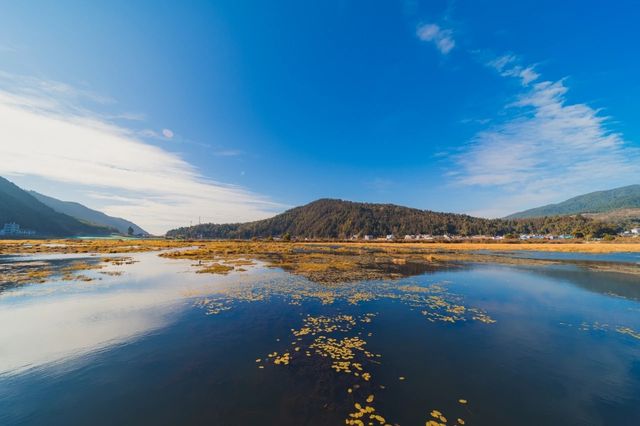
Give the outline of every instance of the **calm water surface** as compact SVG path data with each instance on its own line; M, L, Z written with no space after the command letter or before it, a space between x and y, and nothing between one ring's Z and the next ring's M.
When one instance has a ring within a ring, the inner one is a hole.
M307 425L345 424L356 403L374 408L388 424L424 425L433 409L442 412L451 426L460 418L468 425L640 425L640 275L592 272L574 263L546 266L473 264L389 281L376 281L326 286L263 265L247 266L248 271L223 276L194 273L189 261L163 259L152 253L134 255L138 263L107 267L124 273L115 277L88 270L94 282L60 281L0 288L0 425L112 425L116 424ZM329 357L322 356L324 338L364 340L363 350L351 348L363 371L336 372ZM337 330L323 329L314 334L299 334L311 316L339 325ZM3 257L0 262L48 261L63 264L78 256ZM289 352L291 362L275 365L274 359ZM604 259L629 263L632 255Z

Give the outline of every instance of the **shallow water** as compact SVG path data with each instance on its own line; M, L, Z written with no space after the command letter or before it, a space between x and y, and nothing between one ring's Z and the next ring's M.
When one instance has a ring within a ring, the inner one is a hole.
M124 274L115 277L88 270L94 282L60 281L3 288L0 297L0 425L46 425L123 424L308 425L344 424L357 403L383 416L387 424L424 425L438 409L452 426L459 417L468 425L614 425L640 423L640 298L638 276L587 270L574 263L546 266L474 264L424 273L398 280L322 285L260 264L226 276L194 273L189 261L164 259L153 253L134 255L137 263L107 267ZM344 338L350 338L353 360L363 368L336 372L327 353L345 350ZM0 262L39 261L44 259L17 257ZM288 352L289 362L273 363ZM311 327L309 317L325 325ZM52 259L63 264L73 256ZM321 346L333 337L336 345ZM363 419L380 424L367 413Z
M577 261L594 262L616 262L636 264L640 264L640 253L634 252L591 253L567 252L542 251L514 250L515 251L499 252L499 254L512 257L530 259L553 260ZM483 250L477 253L494 253L494 252Z

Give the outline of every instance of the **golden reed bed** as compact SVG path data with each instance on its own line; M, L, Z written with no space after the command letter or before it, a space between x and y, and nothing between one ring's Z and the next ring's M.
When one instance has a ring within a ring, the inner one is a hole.
M240 253L273 252L271 253L288 252L299 249L314 249L322 250L329 246L335 251L354 249L353 248L379 250L392 253L396 252L417 251L423 252L491 250L498 251L526 250L531 251L597 253L640 252L640 238L609 242L560 242L556 241L534 242L453 242L449 243L435 242L335 242L328 241L300 242L258 241L206 240L126 239L118 240L90 239L24 240L0 240L0 254L29 253L116 253L139 252L191 247L207 248L216 251Z

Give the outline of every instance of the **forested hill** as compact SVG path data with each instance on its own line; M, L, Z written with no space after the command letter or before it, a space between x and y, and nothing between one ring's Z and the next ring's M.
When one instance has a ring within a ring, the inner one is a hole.
M187 238L242 239L288 236L302 238L348 238L354 235L363 235L381 236L392 234L399 236L420 234L443 235L501 235L511 233L542 233L567 234L580 232L586 235L596 235L604 233L615 233L614 227L583 217L559 217L518 220L487 219L458 214L433 212L389 204L362 203L331 199L320 199L309 204L289 210L268 219L246 223L224 224L204 224L176 229L168 232L167 237Z
M631 209L640 208L640 185L632 185L604 191L599 191L577 196L560 203L547 205L512 214L507 219L550 216L589 213L602 213L622 209Z
M0 229L4 223L13 222L19 224L22 228L36 231L36 236L63 237L81 235L108 235L115 230L106 227L85 223L67 215L57 212L39 201L34 197L11 182L0 176Z

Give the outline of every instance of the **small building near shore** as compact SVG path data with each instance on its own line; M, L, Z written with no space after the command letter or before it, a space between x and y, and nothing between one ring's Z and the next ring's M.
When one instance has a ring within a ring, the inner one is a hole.
M35 231L27 229L22 229L18 223L12 222L8 222L10 223L5 223L2 229L0 229L0 236L24 236L35 235Z

